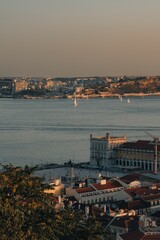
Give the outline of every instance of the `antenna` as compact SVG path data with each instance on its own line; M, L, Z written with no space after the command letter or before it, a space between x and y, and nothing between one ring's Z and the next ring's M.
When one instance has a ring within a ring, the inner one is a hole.
M159 138L154 136L148 132L147 131L143 131L152 138L154 142L154 174L157 174L158 170L157 169L158 153L157 148L158 148L158 144L160 140Z

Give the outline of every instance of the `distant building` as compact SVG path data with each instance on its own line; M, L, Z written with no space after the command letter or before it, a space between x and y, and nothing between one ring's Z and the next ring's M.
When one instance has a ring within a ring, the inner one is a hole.
M116 159L116 165L124 169L139 169L147 171L154 171L154 166L155 162L154 161L155 155L155 151L153 142L141 140L134 142L128 142L123 144L117 149L116 150L116 155L115 153ZM160 167L160 158L158 157L157 166L158 171ZM159 157L160 150L160 146L157 147L158 155Z
M116 235L129 232L130 231L132 231L138 229L139 225L138 222L139 224L139 216L134 216L133 214L129 215L131 214L120 217L116 217L109 227L111 233L115 235Z
M90 135L90 164L91 166L96 168L97 167L107 168L113 166L115 166L125 170L134 170L138 169L144 171L155 171L155 169L160 170L160 145L157 144L157 154L155 151L155 147L154 142L139 140L135 142L126 142L126 136L120 137L111 137L107 132L106 136L96 137L92 137L92 135ZM157 158L157 165L155 168L155 154Z
M118 234L116 238L116 240L150 240L159 240L160 238L160 226L157 226L156 222L151 219L150 217L145 217L147 216L141 215L139 221L139 228L135 230L129 231L123 234Z
M55 196L62 196L60 195L64 194L64 185L65 184L61 183L61 179L54 179L50 184L50 188L44 190L45 193L52 194Z
M121 145L126 142L126 137L125 135L121 137L113 137L108 133L107 132L106 136L96 137L92 137L94 136L90 135L90 165L93 166L101 167L105 168L114 164L115 162L115 153L114 149L116 149Z
M66 196L69 197L71 196L75 198L77 202L88 205L91 204L98 204L102 203L105 204L106 202L113 201L117 201L124 200L124 198L127 202L129 198L129 196L124 190L124 183L117 179L112 179L108 181L105 179L97 179L97 182L95 183L90 184L89 186L85 186L70 188L66 188Z
M27 90L28 86L28 82L25 80L16 80L16 78L13 82L13 91L15 94L25 90Z
M12 81L13 83L12 79L8 78L7 78L2 79L4 78L0 79L0 96L4 97L3 96L11 95L12 93Z

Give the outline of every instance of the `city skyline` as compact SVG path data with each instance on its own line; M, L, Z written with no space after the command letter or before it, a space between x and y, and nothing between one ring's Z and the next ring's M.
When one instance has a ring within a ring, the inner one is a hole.
M160 2L157 0L152 1L148 0L135 1L119 0L121 1L101 0L103 1L93 0L78 1L72 0L45 0L20 1L18 0L0 0L0 29L1 33L0 44L0 53L1 57L0 64L0 76L42 76L55 77L59 76L66 77L79 76L132 75L159 75L160 48L159 47L160 38L159 29L160 17L159 12Z

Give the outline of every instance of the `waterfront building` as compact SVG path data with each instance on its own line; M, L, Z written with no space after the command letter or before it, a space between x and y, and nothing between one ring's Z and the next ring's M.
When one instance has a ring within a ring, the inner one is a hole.
M139 140L135 142L126 142L126 136L120 137L112 137L108 132L105 136L97 137L93 137L90 134L90 163L91 167L95 167L107 169L107 168L115 166L123 170L132 170L151 171L155 173L160 169L160 144L155 146L155 142L147 141L143 140Z
M24 79L19 79L21 80L15 79L14 78L13 85L13 93L16 94L20 92L24 91L28 89L28 85L30 85L27 83L29 82Z
M12 84L13 86L13 82L11 78L0 78L0 95L1 97L10 96L12 95L12 89L13 91L12 87L13 88Z
M153 142L141 140L139 140L135 142L127 142L123 144L117 149L115 150L116 154L115 153L116 159L116 165L123 169L139 169L143 171L153 171L155 170L155 150ZM156 155L158 155L157 162L157 168L159 171L160 165L160 160L159 156L160 150L160 146L157 146L157 153Z
M90 165L93 167L99 167L106 168L115 164L116 155L114 154L117 152L113 151L118 148L119 148L119 146L126 142L126 137L125 135L121 137L114 137L109 135L111 134L107 133L106 136L94 137L93 137L91 133L90 138Z

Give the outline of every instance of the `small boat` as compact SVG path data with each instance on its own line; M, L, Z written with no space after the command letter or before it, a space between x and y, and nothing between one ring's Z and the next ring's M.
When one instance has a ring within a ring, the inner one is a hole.
M119 95L119 98L122 102L123 99L121 95Z
M127 102L128 103L130 103L130 99L128 97Z
M74 104L73 102L74 106L75 106L79 105L77 103L76 96L74 99Z

